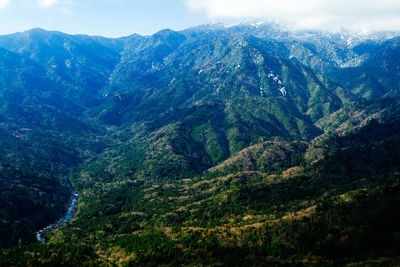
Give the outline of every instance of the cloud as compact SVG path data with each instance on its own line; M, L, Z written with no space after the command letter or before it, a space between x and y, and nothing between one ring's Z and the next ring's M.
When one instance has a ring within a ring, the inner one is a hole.
M0 0L0 8L3 8L7 6L10 2L10 0Z
M50 7L55 5L60 1L56 0L37 0L37 4L38 2L39 6L44 7Z
M56 7L55 11L56 11L61 14L67 15L71 15L73 13L72 8L77 5L78 1L72 0L35 0L38 5L43 8L45 8Z
M286 21L299 28L335 30L336 29L347 28L355 30L368 30L372 31L381 30L400 30L400 1L396 0L289 0L183 0L188 8L194 11L203 12L211 18L222 19L226 18L233 19L262 19Z

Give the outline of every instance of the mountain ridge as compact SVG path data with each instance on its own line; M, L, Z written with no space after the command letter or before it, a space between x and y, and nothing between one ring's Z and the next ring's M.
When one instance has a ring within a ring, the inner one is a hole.
M339 221L356 219L342 213L347 208L355 210L369 201L377 208L381 199L390 204L382 192L397 192L399 155L398 102L398 37L391 33L351 38L349 33L328 35L322 32L286 31L272 23L257 25L213 26L204 25L180 31L166 29L149 36L134 35L118 38L66 34L37 29L0 37L0 163L8 168L0 168L0 184L9 190L2 190L1 200L6 203L30 190L42 195L53 194L47 201L37 202L32 194L25 203L27 208L49 210L55 220L61 209L49 206L48 201L64 202L66 197L57 198L57 192L65 192L61 182L66 173L80 196L76 218L70 224L47 235L48 245L30 244L34 231L50 222L37 218L38 223L29 225L30 236L14 227L19 219L28 225L29 218L7 217L11 209L5 205L0 208L1 223L15 231L12 238L2 237L0 263L6 265L38 264L39 260L52 264L137 264L228 264L232 262L263 264L302 264L304 258L314 264L334 265L369 260L357 248L369 231L356 232L353 222ZM321 235L305 230L319 227L308 217L329 227ZM344 249L334 255L330 253L341 241L352 253L349 257ZM364 216L362 223L367 229L376 223L377 217ZM377 258L388 256L374 245L366 249L376 253ZM342 195L357 198L359 202L341 203ZM383 209L386 217L396 207L396 203ZM8 182L16 172L24 181ZM334 222L327 220L334 214L339 218ZM399 230L390 222L392 234ZM19 183L25 190L14 191ZM53 188L46 184L51 179Z

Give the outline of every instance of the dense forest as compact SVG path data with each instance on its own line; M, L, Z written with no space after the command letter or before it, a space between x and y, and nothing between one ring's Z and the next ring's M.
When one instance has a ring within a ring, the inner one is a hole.
M243 25L231 26L205 25L181 31L164 30L151 36L134 35L122 38L108 38L66 34L37 29L0 37L0 266L35 266L39 265L104 266L212 265L269 266L394 266L400 264L400 157L399 38L393 34L376 33L359 39L344 33L340 36L282 30L275 24L267 23L259 26ZM77 212L71 222L45 235L45 245L35 239L36 232L62 218L73 190L79 192Z

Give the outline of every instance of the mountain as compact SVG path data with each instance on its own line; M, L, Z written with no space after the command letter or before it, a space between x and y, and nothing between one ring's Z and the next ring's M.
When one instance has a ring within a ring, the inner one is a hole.
M355 94L367 99L374 99L382 97L386 95L397 95L397 91L393 91L393 88L399 88L399 64L397 60L400 51L398 47L400 40L398 37L383 42L382 45L370 52L368 60L362 65L351 69L344 73L344 71L337 72L337 75L343 75L333 78L338 81L342 79L341 85L351 90ZM343 80L343 76L347 77Z
M109 38L67 34L36 29L0 37L0 174L1 196L0 222L2 226L0 265L58 264L67 265L226 265L230 264L257 265L313 265L378 264L387 265L399 263L398 209L399 156L398 33L361 34L293 31L272 23L226 25L216 24L199 26L177 32L167 29L150 36L133 35L121 38ZM80 192L78 211L71 223L46 235L46 245L33 243L35 232L61 217L73 189Z
M30 60L36 62L34 63L42 68L34 75L35 79L40 77L46 81L36 82L43 89L37 88L42 94L46 93L46 97L49 97L49 104L53 105L57 103L59 107L69 112L73 112L77 115L85 110L98 104L98 91L102 89L116 65L120 59L120 54L123 48L123 41L111 40L99 37L79 36L72 36L57 32L49 32L39 29L34 29L26 32L3 36L0 41L0 47L17 54L24 60ZM33 63L26 66L18 66L20 73L25 73L27 68L32 68ZM38 86L31 82L26 86Z

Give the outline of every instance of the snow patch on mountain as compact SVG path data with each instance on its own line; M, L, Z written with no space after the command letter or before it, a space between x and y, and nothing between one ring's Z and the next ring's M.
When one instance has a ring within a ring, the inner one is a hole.
M282 82L278 76L276 75L271 71L268 75L267 75L269 79L271 79L274 84L278 87L278 89L282 95L282 96L286 96L287 94L286 88L281 85L283 84Z

